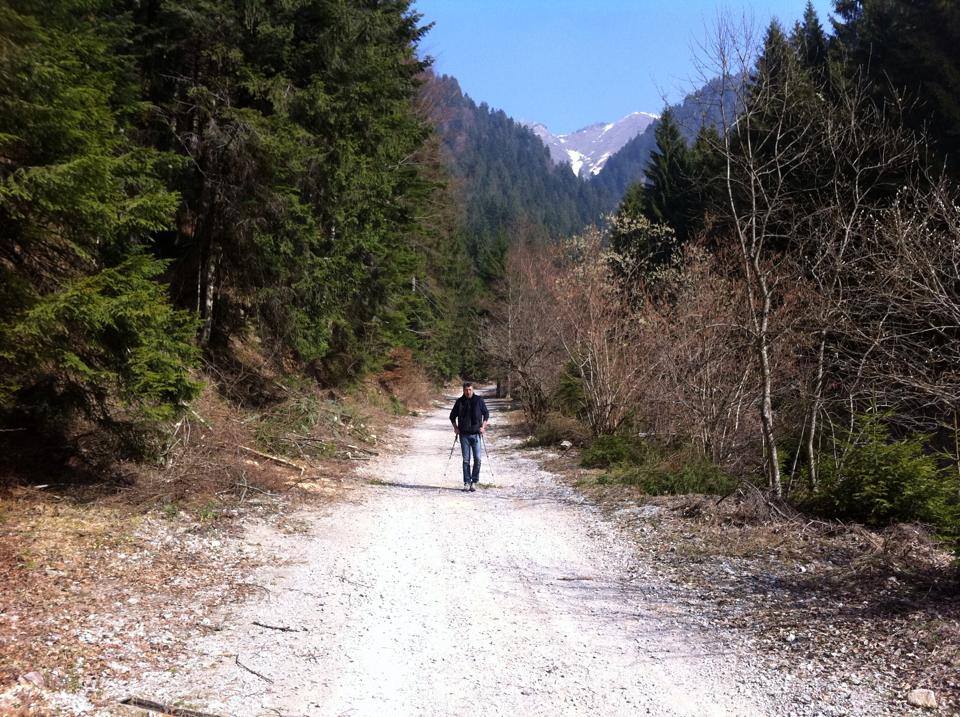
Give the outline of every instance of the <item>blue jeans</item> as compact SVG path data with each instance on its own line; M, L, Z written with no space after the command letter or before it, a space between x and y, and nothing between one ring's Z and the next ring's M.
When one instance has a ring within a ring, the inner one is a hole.
M460 434L460 440L463 462L463 480L465 484L474 483L478 482L481 463L481 438L480 434ZM472 454L473 460L472 473L470 459Z

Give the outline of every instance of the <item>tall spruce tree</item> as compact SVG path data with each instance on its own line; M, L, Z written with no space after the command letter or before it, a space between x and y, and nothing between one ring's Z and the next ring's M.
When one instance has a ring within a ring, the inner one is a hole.
M742 160L733 163L752 175L756 187L765 186L761 193L777 192L776 212L769 212L765 220L767 236L764 244L773 249L782 249L792 241L792 227L816 201L816 196L822 184L817 172L827 171L832 162L827 156L825 162L806 161L806 157L829 148L809 146L809 128L823 119L827 106L811 75L802 64L796 47L787 39L780 24L775 20L768 26L762 49L749 80L745 113L731 132L729 146ZM732 188L746 187L750 182L745 178L734 177ZM735 196L732 200L745 205L754 203L749 196Z
M668 108L663 112L655 133L656 145L645 172L645 183L643 189L645 215L655 224L666 224L673 229L679 242L683 243L690 238L695 209L697 205L693 166L690 151L674 119L672 111Z
M791 43L794 47L802 66L812 73L816 80L821 81L825 78L828 59L828 39L811 0L807 1L802 20L798 22L791 37Z
M412 277L427 270L414 248L419 208L431 190L415 160L430 131L413 107L425 63L416 57L416 46L424 31L407 1L369 3L310 0L289 4L206 0L201 14L192 2L154 2L136 6L141 66L149 97L160 110L146 130L158 146L184 155L189 168L176 179L184 199L178 212L177 231L166 236L164 254L174 260L173 285L181 304L197 309L202 319L201 343L221 343L252 315L259 330L274 338L328 381L350 380L365 371L409 330L410 307L406 291Z
M721 229L722 217L726 211L725 185L723 180L726 166L723 150L723 141L717 128L712 125L703 125L698 132L691 150L691 159L695 200L691 207L691 229L693 233L716 234Z
M164 175L178 164L176 158L135 144L132 120L142 114L133 68L125 51L129 26L122 16L113 17L107 1L50 3L15 0L0 8L0 214L0 420L54 440L60 446L72 434L75 420L85 418L121 438L120 453L142 453L144 433L158 420L172 416L196 389L188 374L193 359L191 319L173 310L156 279L164 266L142 254L151 247L153 234L170 226L178 197L164 185Z

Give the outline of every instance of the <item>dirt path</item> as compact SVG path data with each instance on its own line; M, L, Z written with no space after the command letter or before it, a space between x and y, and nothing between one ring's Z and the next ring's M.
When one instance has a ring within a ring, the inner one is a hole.
M724 715L793 714L780 708L767 676L717 634L658 598L658 580L637 566L627 542L601 516L493 431L481 480L491 485L472 494L460 491L457 454L442 480L452 437L443 407L417 422L402 455L384 455L368 467L371 483L323 513L309 513L306 535L262 534L259 542L290 560L252 579L264 587L264 597L225 617L222 629L194 642L191 655L172 673L153 674L114 688L117 696L134 695L223 715L452 715L581 714Z

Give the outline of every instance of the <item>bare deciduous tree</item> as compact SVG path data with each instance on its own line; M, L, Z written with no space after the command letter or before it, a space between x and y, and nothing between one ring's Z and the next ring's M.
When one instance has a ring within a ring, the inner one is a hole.
M773 392L778 330L770 323L784 287L781 283L790 272L782 272L772 257L790 243L797 210L803 211L806 187L801 179L809 170L814 151L814 129L816 121L808 93L796 66L769 35L764 58L759 64L748 34L737 34L729 24L720 24L710 53L722 79L731 83L738 113L731 123L733 108L721 108L720 116L723 124L720 136L725 164L725 187L729 212L729 223L740 252L752 346L759 369L761 433L770 491L779 499L783 493ZM749 82L743 80L753 68Z
M717 464L731 468L749 465L756 430L757 367L752 353L745 351L743 285L713 254L694 244L685 249L682 263L672 277L664 277L645 292L638 310L638 319L641 326L640 346L646 358L641 397L643 421L661 438L688 441L705 457Z
M555 248L518 243L508 253L504 280L500 287L501 299L484 328L482 339L485 351L515 387L528 418L535 422L541 421L549 408L550 399L558 384L563 362L562 348L557 340L555 303L553 299L555 272L554 264Z
M953 437L952 453L960 466L960 452L957 415L960 410L960 209L955 191L944 179L921 186L905 188L889 208L865 218L856 229L857 253L846 266L848 285L841 304L844 334L837 350L846 374L857 378L857 396L862 403L896 414L894 420L908 430L945 433Z
M645 360L638 339L640 333L636 315L614 275L611 253L605 246L601 232L589 230L564 245L564 255L554 283L558 322L556 326L557 335L568 360L574 367L583 384L586 402L587 421L595 435L613 433L635 412Z

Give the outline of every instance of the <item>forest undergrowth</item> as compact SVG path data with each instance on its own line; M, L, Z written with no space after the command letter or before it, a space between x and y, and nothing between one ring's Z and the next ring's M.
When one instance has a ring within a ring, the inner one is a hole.
M953 714L960 706L960 570L953 554L928 526L905 523L874 529L856 523L812 517L781 503L772 503L763 491L745 482L732 482L723 493L696 491L710 484L688 483L671 490L651 491L649 485L622 479L626 469L611 472L609 445L601 461L598 449L539 447L532 441L531 448L544 465L597 506L634 541L639 559L670 584L670 590L655 599L690 608L706 628L737 634L751 641L768 666L801 681L819 677L842 683L852 690L864 687L890 696L893 709L902 708L911 689L934 689L941 714ZM520 438L531 434L531 427L517 415L511 432Z
M435 389L407 350L394 351L380 372L346 391L323 390L304 376L280 371L259 346L238 344L227 354L212 358L195 378L204 384L201 393L179 420L169 423L165 446L154 463L129 463L95 480L50 482L32 473L5 473L0 493L0 578L6 587L0 599L0 714L45 714L40 702L28 707L37 680L44 689L79 691L123 668L122 656L139 649L141 666L160 664L192 635L215 628L202 618L213 608L258 592L247 576L259 560L236 539L262 522L287 531L302 530L296 511L344 496L352 489L352 471L379 453L386 428L426 404Z

